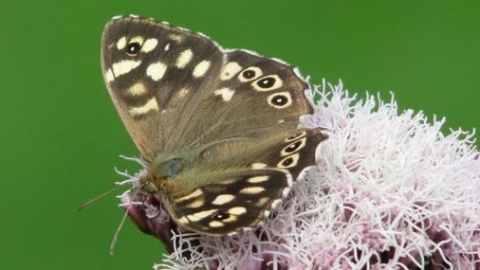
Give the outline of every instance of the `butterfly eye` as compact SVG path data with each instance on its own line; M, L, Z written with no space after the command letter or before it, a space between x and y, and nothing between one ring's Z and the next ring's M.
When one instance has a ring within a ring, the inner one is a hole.
M284 167L286 167L290 166L293 162L293 158L291 157L288 158L282 161L281 165Z
M283 84L283 83L279 76L275 75L270 75L272 76L266 76L259 79L252 84L253 87L258 91L268 91L280 88Z
M220 212L222 213L218 213L212 216L212 219L219 221L221 221L229 218L230 215L228 213Z
M302 145L302 141L297 141L293 143L288 146L285 150L285 152L290 153L294 152L296 150Z
M135 56L136 55L140 52L141 48L141 47L140 43L136 42L131 42L133 43L129 43L126 47L126 53L131 56Z
M256 75L254 70L247 70L243 72L243 77L247 79L251 79L255 77L255 75Z
M279 95L275 95L277 96L272 97L271 102L272 100L272 103L278 106L282 106L286 104L288 101L288 100L285 96Z
M295 152L297 152L301 149L306 145L306 138L302 138L300 139L289 144L289 145L282 149L281 154L281 156L287 156Z
M298 164L299 158L300 157L298 153L296 153L289 156L288 156L282 160L277 164L277 167L282 168L290 168L294 167Z
M287 92L279 92L281 93L277 93L270 95L268 98L268 104L278 109L282 109L292 105L292 102L290 94Z
M297 133L289 137L284 141L289 142L290 142L295 140L306 135L308 133L305 131L301 131L303 132Z
M272 87L275 83L275 79L272 77L268 77L257 81L257 85L262 88L268 88Z
M260 68L252 66L250 67L249 67L240 73L239 77L240 81L245 82L253 80L259 77L263 74Z

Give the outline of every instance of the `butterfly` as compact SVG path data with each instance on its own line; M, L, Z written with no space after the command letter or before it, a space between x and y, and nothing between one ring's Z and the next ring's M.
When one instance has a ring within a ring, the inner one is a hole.
M175 222L184 229L208 235L231 235L240 231L257 227L284 198L304 171L315 164L315 153L318 145L327 138L320 128L299 128L299 117L312 113L312 107L305 95L308 85L296 69L281 60L263 57L253 52L239 49L226 50L204 35L148 18L133 16L119 16L108 22L103 33L101 48L101 61L104 80L112 100L126 128L144 161L148 164L148 170L136 190L159 198Z

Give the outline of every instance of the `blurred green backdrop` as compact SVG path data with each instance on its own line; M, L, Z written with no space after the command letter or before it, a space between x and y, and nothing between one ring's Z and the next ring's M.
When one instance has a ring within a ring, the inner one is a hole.
M112 187L114 181L121 178L113 173L113 167L132 168L131 164L118 158L119 154L133 155L137 153L116 113L103 84L99 63L99 45L102 29L107 20L114 15L133 13L152 17L208 34L225 47L249 48L267 56L275 56L299 66L304 75L311 75L311 82L320 83L323 77L332 83L341 79L351 92L380 91L384 99L389 99L389 91L393 91L401 109L423 110L430 116L447 116L447 127L470 130L479 126L480 104L480 2L476 1L290 1L168 1L164 0L108 1L3 1L0 8L0 269L148 269L161 259L162 250L158 241L142 234L129 221L121 232L114 257L108 254L109 243L122 215L114 196L107 197L79 214L74 209L79 203Z

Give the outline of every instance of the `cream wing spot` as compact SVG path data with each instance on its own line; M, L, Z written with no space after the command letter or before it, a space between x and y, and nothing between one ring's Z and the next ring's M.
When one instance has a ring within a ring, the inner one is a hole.
M135 43L139 43L141 45L143 44L145 39L143 38L145 37L140 36L136 36L132 38L131 38L129 42L129 44Z
M127 92L132 96L138 96L143 95L147 93L147 91L144 84L140 82L133 85L129 88L128 88Z
M214 94L217 96L221 96L223 100L223 101L228 102L231 100L235 92L235 90L233 90L227 87L223 87L223 88L218 89L214 91Z
M113 75L116 77L129 73L129 72L137 67L141 64L141 61L129 60L123 60L113 64L112 67Z
M197 198L192 202L185 206L187 208L197 208L203 206L205 202L203 198L201 197L199 198Z
M167 43L164 48L164 51L169 51L170 47L170 43Z
M282 196L285 197L288 195L291 189L292 188L289 187L285 188L282 192Z
M230 202L235 199L235 196L234 196L230 194L220 194L222 195L218 195L212 202L212 204L217 205L222 205Z
M215 228L222 227L226 225L222 222L218 221L211 221L209 224L210 227Z
M107 82L109 83L114 81L114 75L111 68L109 68L105 73L105 77Z
M266 204L269 200L269 198L265 197L263 197L259 199L255 202L255 205L258 207L264 206L262 205Z
M271 208L274 209L278 206L278 203L279 205L282 201L281 199L277 199L273 201L271 205Z
M253 163L252 166L253 169L262 169L267 167L267 164L263 163Z
M181 98L185 97L189 92L189 88L183 88L178 92L178 96Z
M189 92L190 91L189 88L181 88L179 91L174 94L170 100L170 106L175 107L179 106L180 103Z
M118 50L123 50L125 47L127 43L126 37L124 36L122 37L117 41L116 46Z
M159 81L164 75L167 69L167 67L164 63L160 62L156 62L156 63L151 64L147 67L146 74L148 76L153 80L155 81Z
M177 59L176 63L176 67L177 67L180 69L182 69L186 67L189 63L193 57L193 53L191 49L187 49L180 53Z
M243 214L247 212L247 209L245 207L237 206L238 207L233 207L229 209L228 208L228 212L229 214L238 216Z
M145 114L151 111L158 111L159 109L158 104L155 98L151 98L142 106L137 107L133 107L129 109L130 114L134 116L137 116Z
M229 185L233 184L237 182L237 179L235 178L230 179L224 180L216 184L226 185Z
M192 75L197 78L203 77L206 73L210 67L211 63L210 61L204 60L202 61L196 65L193 71Z
M206 210L194 213L186 216L188 220L193 221L191 222L196 222L207 217L212 215L214 213L218 211L218 209L212 209L210 210Z
M182 217L177 220L179 222L177 223L184 224L188 224L189 222L189 220L184 216Z
M176 34L170 34L168 38L172 41L179 43L181 43L183 41L184 37L184 36Z
M254 186L252 187L247 187L240 190L240 193L243 194L249 194L249 195L253 194L257 194L261 193L265 191L265 188L258 186Z
M257 183L265 182L265 181L269 180L270 177L268 176L255 176L257 177L252 177L247 180L247 182L254 184Z
M151 38L146 40L145 41L142 47L141 51L145 53L147 53L155 49L158 43L158 40L155 38Z
M198 197L202 195L203 195L203 193L201 189L196 189L191 193L182 197L175 199L175 202L180 202L194 198Z
M228 218L223 219L222 222L225 223L230 223L238 220L237 216L235 215L232 215L228 216Z
M220 75L220 79L223 80L228 80L230 79L238 73L242 68L237 62L228 62L222 69Z

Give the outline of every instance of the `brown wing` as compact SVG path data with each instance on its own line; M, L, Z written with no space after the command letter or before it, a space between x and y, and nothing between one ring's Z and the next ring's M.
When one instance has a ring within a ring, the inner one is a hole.
M128 131L141 154L148 161L152 161L158 154L166 152L176 152L231 138L261 138L273 133L296 128L300 115L311 113L312 109L303 93L307 85L291 66L282 62L262 57L243 50L235 50L225 51L205 36L148 19L132 17L120 17L109 22L104 31L102 42L102 67L106 84L113 101Z

